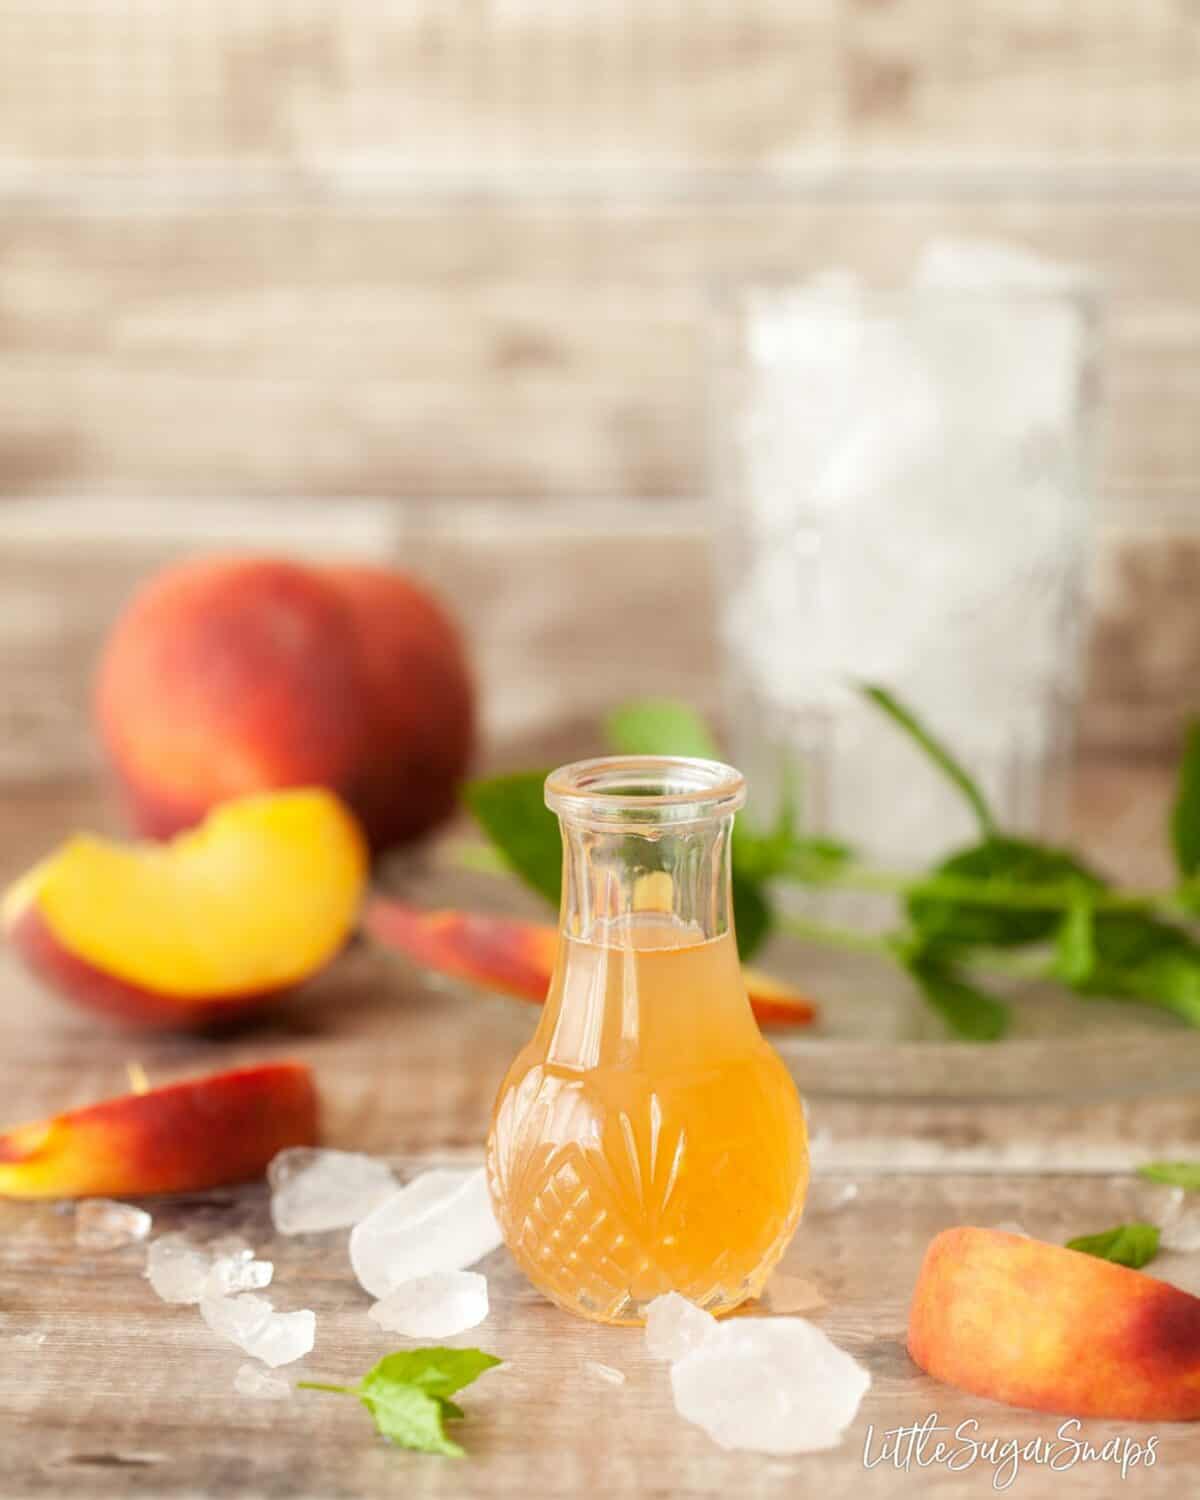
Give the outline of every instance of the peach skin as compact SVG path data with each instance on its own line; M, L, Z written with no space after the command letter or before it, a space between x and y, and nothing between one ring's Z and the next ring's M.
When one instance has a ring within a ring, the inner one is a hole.
M318 1139L318 1102L310 1070L303 1064L288 1062L247 1067L119 1097L0 1133L0 1196L27 1199L141 1195L199 1190L251 1180L261 1175L274 1155L287 1147L313 1145Z
M975 1394L1017 1406L1080 1417L1151 1421L1187 1420L1200 1417L1200 1299L1145 1274L1064 1247L997 1230L959 1226L940 1233L929 1245L917 1281L909 1317L908 1350L914 1361L930 1376Z
M155 1026L203 1026L233 1018L289 990L319 971L339 952L353 929L368 870L365 841L352 815L326 790L297 790L245 798L216 809L201 826L165 844L122 846L84 835L73 838L16 882L3 902L3 924L9 940L35 973L76 1003L124 1020Z
M423 967L540 1005L548 993L558 944L558 932L555 926L453 909L422 910L396 900L377 896L368 902L363 919L364 931L378 943L401 953ZM743 970L753 1011L762 1024L796 1026L809 1025L816 1017L816 1006L796 990L751 968Z

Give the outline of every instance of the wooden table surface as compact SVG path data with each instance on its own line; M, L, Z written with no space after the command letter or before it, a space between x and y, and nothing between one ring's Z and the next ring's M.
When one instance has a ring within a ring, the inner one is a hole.
M1136 1180L1129 1168L1149 1154L1198 1154L1200 1097L1184 1093L1103 1101L948 1103L824 1098L810 1088L810 1110L821 1141L810 1208L781 1268L815 1281L827 1303L813 1319L871 1370L872 1387L846 1440L832 1453L783 1459L723 1451L673 1413L666 1367L647 1359L639 1331L585 1325L546 1305L499 1252L488 1260L493 1314L465 1337L507 1361L466 1393L463 1462L395 1452L379 1441L356 1403L305 1391L277 1403L238 1397L232 1383L243 1356L211 1335L192 1309L162 1304L142 1278L142 1248L90 1255L75 1248L71 1213L55 1205L0 1205L0 1497L481 1495L797 1495L992 1495L994 1470L982 1459L964 1471L876 1462L884 1430L919 1422L978 1420L978 1439L1052 1439L1061 1419L1016 1411L935 1385L912 1366L902 1344L907 1300L927 1240L947 1224L1015 1222L1050 1240L1155 1212L1162 1191ZM389 1155L405 1176L433 1162L477 1160L496 1083L533 1020L529 1008L431 984L366 950L353 950L325 980L253 1029L220 1041L123 1033L53 1001L0 952L0 1121L17 1122L125 1090L125 1063L137 1058L155 1080L266 1057L299 1056L314 1065L323 1097L327 1144ZM284 1240L273 1235L261 1186L154 1204L155 1232L190 1226L241 1232L276 1263L276 1305L316 1310L317 1348L288 1376L352 1380L401 1339L378 1332L348 1265L344 1233ZM1200 1488L1200 1438L1190 1426L1085 1423L1081 1434L1099 1448L1111 1437L1158 1438L1156 1463L1124 1481L1112 1463L1079 1464L1062 1472L1024 1462L1011 1491L1022 1496L1186 1495ZM1080 781L1084 841L1140 878L1153 867L1166 782L1152 771L1096 768ZM3 799L0 874L6 880L66 833L82 826L120 826L94 786L13 788ZM474 898L468 881L417 863L399 873L414 891ZM1163 1272L1200 1282L1200 1256L1162 1258ZM628 1381L610 1386L587 1369L590 1360L620 1368Z

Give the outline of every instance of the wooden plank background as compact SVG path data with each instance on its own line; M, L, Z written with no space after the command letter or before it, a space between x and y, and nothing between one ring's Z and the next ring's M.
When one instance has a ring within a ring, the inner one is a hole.
M922 244L939 233L1003 239L1094 268L1107 298L1098 359L1106 401L1098 461L1100 531L1092 580L1098 619L1085 725L1090 744L1155 752L1173 744L1200 666L1200 627L1193 609L1200 559L1200 8L1191 0L1013 0L967 7L950 0L579 0L334 0L0 0L0 571L0 660L6 679L4 772L78 760L79 689L104 621L145 558L240 535L230 503L259 545L286 545L303 501L310 547L340 546L348 515L374 508L361 551L388 537L465 532L483 500L495 532L518 509L522 535L560 525L615 535L643 505L680 537L682 596L704 600L704 327L714 279L795 274L844 263L885 284L900 281ZM661 616L649 586L623 614L610 608L611 580L581 566L574 587L590 631L624 621L634 642ZM690 680L711 667L711 626L698 608L669 637L674 676ZM530 583L483 588L497 614L469 609L480 640L507 639ZM94 561L114 504L140 503L137 544ZM53 522L29 528L28 507L54 500Z

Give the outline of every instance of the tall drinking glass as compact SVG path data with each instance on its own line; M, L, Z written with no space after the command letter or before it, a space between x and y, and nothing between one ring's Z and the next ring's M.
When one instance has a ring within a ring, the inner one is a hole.
M969 764L1008 830L1055 830L1080 683L1082 584L1091 505L1088 467L1093 329L1090 299L1067 285L930 287L881 296L836 277L803 286L750 287L723 297L718 321L713 408L716 549L731 752L751 783L751 819L767 819L790 771L809 827L845 838L876 858L911 866L970 839L971 813L926 758L862 697L863 681L880 682L901 696Z

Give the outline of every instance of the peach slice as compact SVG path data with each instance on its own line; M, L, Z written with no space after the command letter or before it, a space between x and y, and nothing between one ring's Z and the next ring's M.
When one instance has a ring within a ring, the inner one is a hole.
M198 1190L250 1180L261 1175L274 1155L285 1148L315 1144L318 1136L318 1102L310 1069L301 1063L287 1062L248 1067L119 1097L0 1133L0 1196L29 1199L95 1196L129 1196Z
M919 1274L909 1317L908 1350L915 1362L932 1377L973 1393L1013 1405L1081 1417L1139 1420L1185 1420L1200 1417L1200 1299L1145 1274L1067 1248L997 1230L958 1226L940 1233L930 1244Z
M311 977L339 952L353 928L366 878L367 856L364 838L351 814L332 794L316 788L259 795L224 804L196 828L166 844L120 845L85 835L74 837L16 882L5 898L1 914L8 937L31 969L70 999L121 1019L162 1026L204 1025L240 1014Z
M390 898L374 897L368 902L363 919L364 930L380 944L400 952L424 967L538 1004L544 1003L549 988L558 942L557 930L550 925L452 909L422 910ZM816 1017L816 1006L792 987L748 967L743 970L754 1014L763 1024L797 1026L810 1024Z

